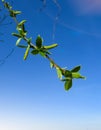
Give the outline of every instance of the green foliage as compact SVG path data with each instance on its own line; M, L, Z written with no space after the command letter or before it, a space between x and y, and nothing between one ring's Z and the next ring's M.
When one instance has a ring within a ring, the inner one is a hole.
M50 67L53 68L54 67L54 63L52 62L50 62Z
M60 68L56 67L57 74L59 79L62 79L62 72Z
M12 35L16 37L21 38L21 35L16 33L12 33Z
M80 78L85 79L85 77L83 75L82 77L80 73L72 73L72 78Z
M28 38L27 36L27 32L25 28L25 24L26 20L23 20L19 22L16 17L19 14L21 14L21 11L13 10L9 3L4 1L5 0L2 0L3 3L5 8L9 11L9 15L13 18L16 23L16 27L17 33L12 33L12 35L18 38L16 42L16 46L20 47L21 48L26 48L26 50L24 56L24 60L26 60L28 56L28 55L30 51L32 55L36 55L39 54L43 57L47 58L48 59L50 63L50 67L53 68L55 68L59 79L64 82L64 87L67 92L72 86L72 82L74 78L78 79L79 78L84 79L85 77L80 74L79 71L81 68L81 66L77 66L75 67L71 70L64 69L62 68L53 61L54 60L49 57L49 56L51 53L50 54L49 50L54 48L58 46L58 44L54 43L56 44L46 45L48 46L44 45L43 44L43 40L41 36L39 34L37 37L35 41L35 44L32 43L32 38ZM25 41L27 45L24 45L20 44L21 40L24 40Z
M66 91L68 91L72 86L72 79L68 79L65 81L65 85L64 86Z
M27 31L25 29L25 25L24 25L26 21L27 20L22 20L21 22L17 24L17 28L16 28L19 33L21 36L21 37L25 37L27 35Z
M29 53L30 47L30 46L29 44L25 52L24 56L24 60L26 60Z
M18 40L16 42L16 46L20 45L19 44L22 39L23 38L18 38Z
M10 16L12 17L16 17L16 15L21 14L21 11L13 10L9 10ZM11 8L10 7L10 9L11 9Z
M39 50L35 49L30 52L34 55L37 55L39 52Z
M51 49L52 49L58 46L58 44L51 44L53 45L45 46L43 47L48 50Z
M78 72L81 68L81 66L77 66L70 71L72 72Z
M30 44L32 40L32 38L27 38L27 43Z
M36 45L39 50L42 46L42 39L39 34L36 39Z

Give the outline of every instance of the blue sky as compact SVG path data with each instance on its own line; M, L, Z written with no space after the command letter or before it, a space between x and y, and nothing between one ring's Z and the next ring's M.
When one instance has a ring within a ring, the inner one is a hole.
M16 31L14 22L11 25L0 26L0 31L4 33L0 38L4 40L0 45L0 59L2 59L8 55L14 47L14 51L10 57L6 60L4 64L0 66L0 74L1 72L0 81L0 129L3 130L69 130L101 130L101 82L100 75L101 63L100 59L101 41L101 9L98 7L101 7L101 2L98 0L92 2L87 0L80 2L80 0L58 0L56 4L54 0L46 0L46 7L42 9L43 3L39 0L25 0L27 1L21 0L23 1L13 1L12 5L14 6L14 9L21 10L23 15L19 15L18 19L20 20L27 19L26 28L28 31L28 36L32 37L34 42L37 35L39 34L43 37L45 46L54 43L58 43L59 46L55 49L51 51L52 53L51 57L62 67L66 67L70 69L77 65L82 65L81 73L88 78L85 80L74 80L72 88L67 92L64 89L64 84L58 80L55 70L50 68L48 60L43 58L39 55L34 57L35 56L30 55L26 61L23 60L23 56L25 51L26 50L15 47L16 38L11 36L11 33ZM3 22L6 23L12 22L14 21L9 17ZM8 12L2 11L1 15Z

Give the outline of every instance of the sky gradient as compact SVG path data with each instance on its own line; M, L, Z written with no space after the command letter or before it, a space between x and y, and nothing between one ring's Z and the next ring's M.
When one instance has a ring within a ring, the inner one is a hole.
M38 56L29 55L26 61L23 60L23 56L25 51L26 50L15 47L16 38L11 36L12 31L16 33L15 24L11 18L7 17L4 22L5 23L13 22L12 24L0 26L0 32L4 33L0 38L5 41L0 43L0 62L4 58L14 49L13 53L5 60L4 64L0 66L0 74L1 72L0 81L0 130L101 130L101 76L100 77L101 63L100 59L101 53L101 2L98 0L92 2L87 0L80 2L80 0L57 0L59 1L51 0L47 0L43 3L42 1L38 0L23 0L21 1L13 1L12 6L13 4L14 9L21 10L22 14L18 16L19 21L25 19L27 20L26 24L26 28L28 31L28 36L33 38L33 43L38 34L39 34L43 37L45 46L54 43L58 43L59 46L51 51L52 53L51 57L62 67L66 67L70 69L77 65L82 65L81 74L88 78L85 80L74 80L72 88L67 92L64 90L64 86L62 82L60 82L54 69L51 69L48 60ZM1 14L7 13L4 9ZM1 0L0 3L1 6Z

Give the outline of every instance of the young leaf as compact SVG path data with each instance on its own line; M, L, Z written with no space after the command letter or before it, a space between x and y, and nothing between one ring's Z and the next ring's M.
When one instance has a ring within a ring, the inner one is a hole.
M77 66L70 71L72 72L78 72L81 68L81 66Z
M53 68L54 66L54 65L51 61L50 63L50 67Z
M18 46L18 45L22 39L23 38L18 38L18 40L16 42L16 46Z
M30 52L34 55L37 55L39 52L39 50L35 49Z
M36 40L36 46L39 48L41 48L42 44L42 39L39 34Z
M21 11L13 10L14 14L16 15L21 14Z
M54 48L58 46L58 44L51 44L53 45L45 46L43 47L48 50Z
M25 52L24 56L24 60L26 60L27 57L30 49L30 45L28 43L28 46Z
M72 86L72 79L68 80L67 81L66 79L65 84L64 86L66 91L68 91Z
M6 2L3 0L1 1L4 3L4 7L10 10L11 8L12 10L12 6L10 6L8 2Z
M11 18L12 17L16 17L16 15L21 14L21 11L11 10L9 10Z
M23 23L22 28L23 31L25 36L26 36L27 32L25 29L25 25Z
M17 37L20 38L21 38L21 35L16 33L12 33L12 35Z
M20 36L23 37L27 35L27 31L26 31L21 27L17 26L17 30L18 30ZM23 26L24 26L24 25L23 24Z
M22 26L26 21L27 20L22 20L18 25L18 26Z
M65 77L67 78L62 78L61 81L73 80L72 79L71 77Z
M23 48L27 48L27 46L21 45L18 44L17 47Z
M45 52L39 51L39 53L42 57L46 58L46 56Z
M75 72L77 73L72 73L72 78L80 78L85 79L85 77L80 75L80 73Z
M49 51L45 50L45 53L51 55L51 53Z
M27 43L30 44L32 40L32 37L31 37L27 39Z
M18 22L17 30L20 32L22 30L24 36L26 36L27 32L25 29L25 25L23 24L27 21L26 20L22 20L19 24Z
M62 70L61 72L60 68L57 67L56 69L57 73L59 79L62 79Z
M72 75L71 71L67 70L65 70L65 73L63 75L66 77L72 77Z

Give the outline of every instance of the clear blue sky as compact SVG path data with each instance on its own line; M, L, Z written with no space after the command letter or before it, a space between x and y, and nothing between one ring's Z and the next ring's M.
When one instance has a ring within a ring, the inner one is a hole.
M9 54L13 47L15 48L13 54L6 60L4 64L0 66L0 74L1 72L0 81L0 130L101 130L101 75L101 57L100 59L101 53L101 2L96 0L90 1L85 0L85 1L80 2L80 0L58 0L58 3L54 4L55 0L46 0L46 8L40 8L43 7L42 1L38 0L26 0L17 1L17 0L12 3L15 9L22 11L22 15L17 18L20 20L27 19L26 28L28 31L28 36L32 37L34 42L37 35L40 34L43 38L46 45L56 42L60 45L52 51L51 57L62 67L67 67L70 69L77 65L82 65L81 73L88 78L85 80L74 80L72 88L67 92L64 89L63 83L58 80L55 70L50 68L48 60L43 58L40 56L34 56L30 55L26 61L23 60L23 56L25 51L26 50L15 47L16 38L11 36L11 33L16 31L14 22L12 25L0 26L0 31L4 33L0 38L4 40L4 42L0 43L0 59L2 59ZM8 17L4 22L5 23L12 22L12 19ZM57 22L55 21L56 17L58 13ZM5 12L0 12L2 14Z

